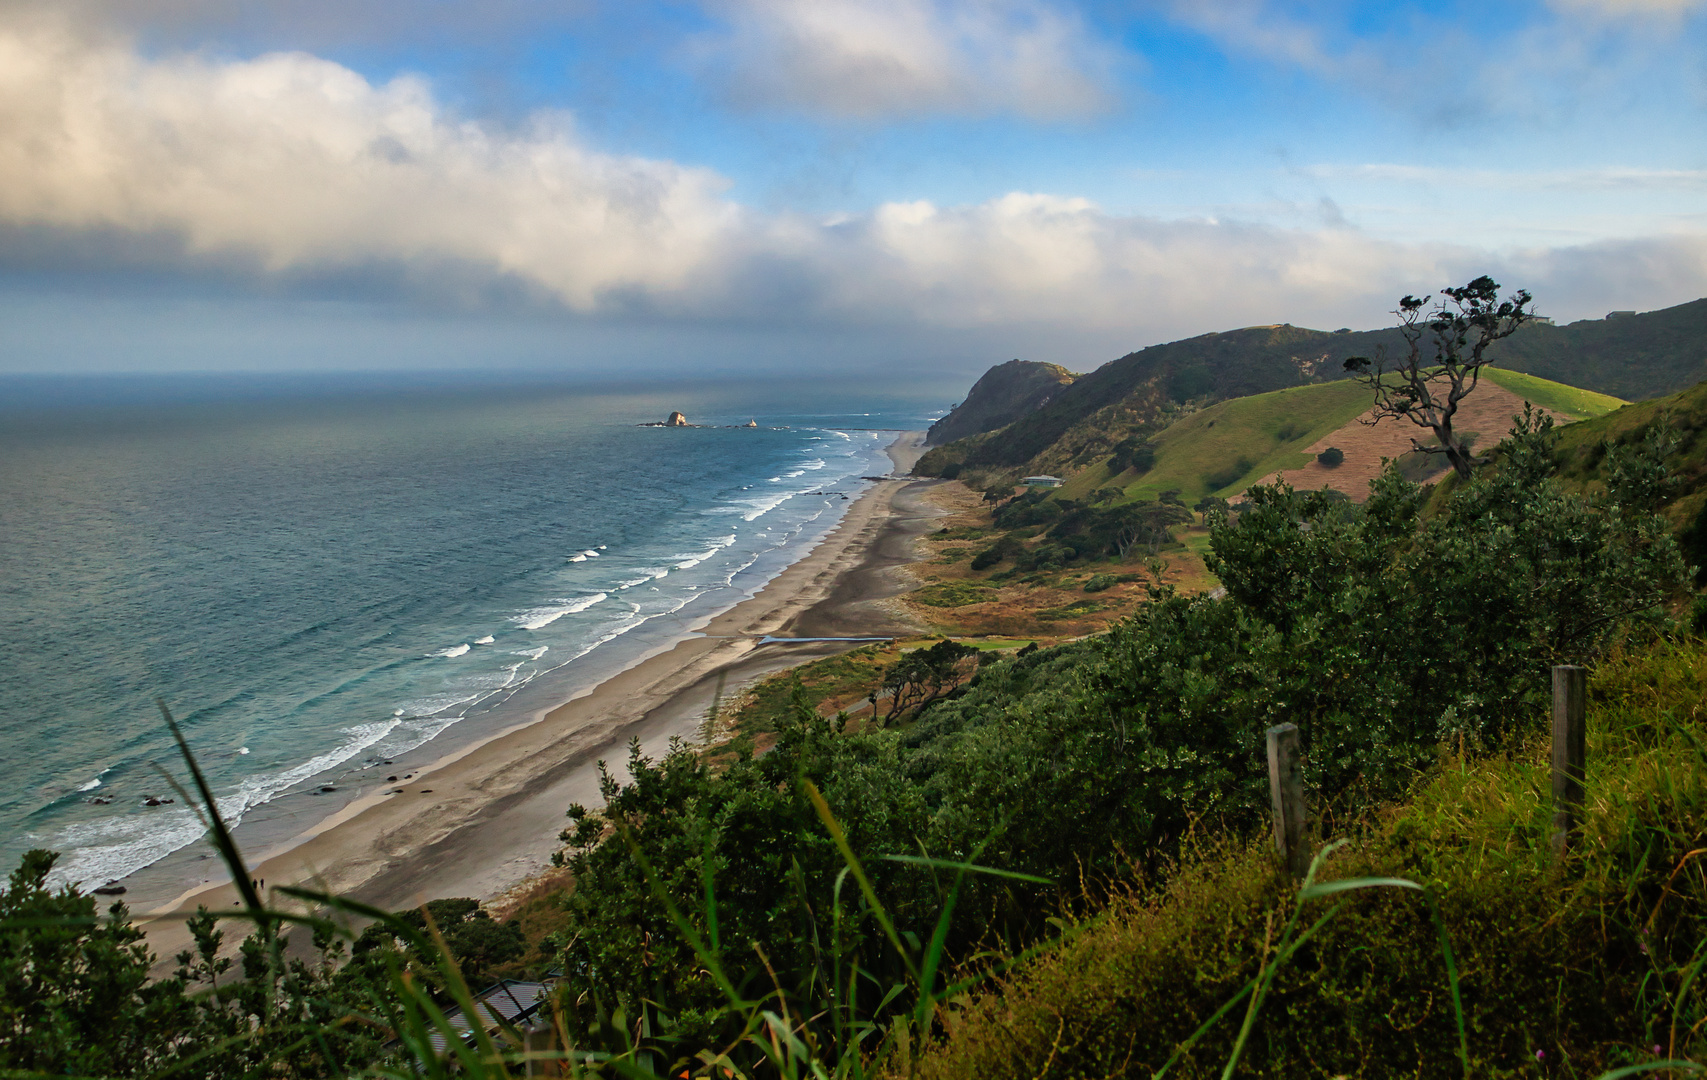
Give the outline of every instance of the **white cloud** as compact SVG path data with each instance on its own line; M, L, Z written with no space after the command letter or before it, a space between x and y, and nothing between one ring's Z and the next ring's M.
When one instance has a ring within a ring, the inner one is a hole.
M11 224L171 232L192 252L245 254L269 270L381 260L467 261L528 281L577 309L592 310L606 294L629 287L676 287L700 270L740 216L719 194L723 181L703 169L592 152L578 143L564 121L542 118L521 136L496 133L446 114L422 82L406 77L376 86L344 67L301 53L272 54L241 62L215 62L191 55L149 62L117 43L89 42L50 24L0 29L0 218Z
M1094 40L1076 14L1040 0L723 0L714 7L728 18L728 30L702 43L720 79L737 101L756 106L789 108L849 117L890 115L1012 113L1037 118L1075 117L1099 111L1111 103L1110 76L1117 61L1113 49Z
M450 281L518 285L545 306L661 324L740 322L744 325L1036 334L1134 345L1237 325L1283 321L1332 326L1380 324L1394 297L1492 271L1545 297L1552 282L1583 296L1581 313L1611 306L1656 306L1707 294L1707 238L1699 234L1498 258L1459 237L1428 245L1383 241L1346 227L1291 229L1207 218L1176 220L1108 213L1088 200L1015 192L969 207L903 200L828 219L754 213L728 199L718 175L671 162L615 155L588 148L565 118L542 117L520 133L499 130L448 113L419 79L403 78L377 85L338 65L299 52L226 62L193 55L147 60L121 43L85 40L57 24L0 24L0 245L15 274L33 258L17 236L42 230L87 244L90 237L174 237L179 263L243 267L262 280L388 271L436 301Z

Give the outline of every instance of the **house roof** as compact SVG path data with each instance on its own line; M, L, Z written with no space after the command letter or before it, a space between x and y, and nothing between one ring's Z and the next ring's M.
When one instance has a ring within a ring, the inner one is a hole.
M474 1005L484 1030L491 1032L504 1023L515 1025L528 1019L541 1008L547 999L551 984L505 979L474 996ZM474 1036L475 1028L461 1008L446 1013L446 1019L465 1042ZM436 1053L447 1049L448 1041L441 1031L432 1031L430 1041Z

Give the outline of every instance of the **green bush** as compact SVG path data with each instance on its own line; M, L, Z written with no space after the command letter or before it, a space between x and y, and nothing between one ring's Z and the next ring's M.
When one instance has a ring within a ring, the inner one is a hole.
M1707 949L1707 886L1694 839L1707 834L1707 644L1667 641L1601 663L1590 686L1589 810L1574 852L1563 865L1552 855L1548 744L1540 737L1474 766L1460 758L1418 780L1404 802L1344 824L1358 839L1326 861L1325 879L1400 878L1427 885L1453 953L1472 1076L1597 1075L1603 1070L1707 1054L1707 989L1698 978ZM1263 841L1208 840L1161 883L1128 892L1078 927L1070 942L957 1014L952 1035L922 1062L922 1078L1150 1077L1258 972L1299 899ZM1244 1051L1245 1071L1260 1076L1463 1076L1453 990L1427 897L1408 889L1353 892L1316 938L1278 968ZM1241 1003L1176 1062L1170 1076L1219 1076L1232 1052L1245 1010ZM1334 908L1329 897L1304 904L1306 923Z
M1316 459L1318 463L1327 468L1339 467L1344 461L1344 453L1336 447L1330 447L1317 454Z

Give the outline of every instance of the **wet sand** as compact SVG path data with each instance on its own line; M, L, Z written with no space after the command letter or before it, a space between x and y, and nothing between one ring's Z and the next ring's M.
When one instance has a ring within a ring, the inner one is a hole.
M548 867L570 804L600 805L597 762L604 759L620 776L634 737L651 757L660 756L673 738L696 739L722 677L726 695L770 673L855 646L846 642L766 642L764 638L899 636L920 631L890 599L913 586L904 568L913 558L913 541L943 513L920 496L931 481L884 480L859 497L827 539L749 598L696 629L697 633L570 700L458 753L417 769L410 780L352 803L308 833L254 859L250 873L269 885L316 887L394 910L449 895L493 898ZM188 891L140 918L156 956L168 957L189 942L181 921L200 904L219 911L236 905L236 892L227 881ZM923 432L910 432L889 448L895 475L905 475L922 451Z

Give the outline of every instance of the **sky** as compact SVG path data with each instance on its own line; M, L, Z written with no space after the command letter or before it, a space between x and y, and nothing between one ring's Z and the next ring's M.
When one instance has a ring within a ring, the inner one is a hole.
M1561 322L1707 297L1707 0L1361 3L1326 0L482 0L52 0L0 0L0 373L538 368L594 376L789 372L957 380L1015 356L1086 370L1145 345L1241 326L1286 322L1325 329L1389 325L1396 300L1490 274Z

